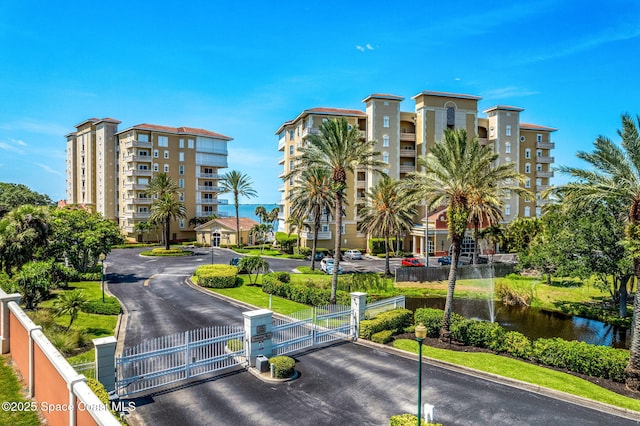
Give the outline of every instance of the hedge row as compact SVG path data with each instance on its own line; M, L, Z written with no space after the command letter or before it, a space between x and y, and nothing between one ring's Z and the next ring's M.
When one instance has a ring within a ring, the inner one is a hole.
M413 320L413 312L410 310L401 308L383 312L373 319L367 320L363 320L360 322L359 337L371 340L373 335L384 330L390 330L394 334L404 331L406 327L410 326Z
M293 358L286 356L276 356L269 359L269 363L274 366L274 377L280 379L289 378L293 376L295 372L295 361Z
M307 285L295 284L289 282L290 277L288 273L269 273L262 276L262 291L266 293L285 298L300 303L315 306L326 305L330 303L331 290L327 289L317 288L311 283ZM348 293L341 291L337 291L337 303L342 304L350 305L350 297Z
M629 351L575 341L567 341L561 338L539 339L533 342L521 333L513 331L507 331L496 323L474 320L468 320L458 315L452 314L451 337L455 340L466 345L486 348L551 367L564 368L577 373L613 380L619 382L624 382L624 370L629 360ZM422 308L415 311L415 323L422 322L427 328L429 337L437 337L442 324L444 312L436 309Z
M101 299L89 301L82 306L81 310L86 313L106 315L117 315L120 313L121 309L120 305L117 299L112 297L107 297L103 303Z
M204 265L197 268L194 275L197 279L198 285L211 288L226 288L237 287L242 282L237 278L238 269L234 266L228 265L215 264L211 265Z

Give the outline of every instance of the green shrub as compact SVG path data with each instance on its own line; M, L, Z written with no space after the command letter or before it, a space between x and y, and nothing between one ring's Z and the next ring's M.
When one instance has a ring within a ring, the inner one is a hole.
M269 359L269 363L274 366L274 377L281 379L289 378L293 376L295 372L295 361L293 358L285 356L277 356Z
M204 265L197 268L194 274L197 278L198 285L211 288L229 288L238 286L239 283L237 279L237 267L229 265L212 264L214 265Z
M498 351L502 348L505 331L499 324L485 321L471 320L465 320L451 325L450 329L452 338L466 345L474 346L482 348L487 348Z
M384 330L379 332L375 333L371 336L371 341L376 343L385 344L391 341L394 334L394 330Z
M495 295L502 300L503 304L514 306L518 305L521 306L529 306L534 298L533 287L526 282L516 284L508 285L502 282L498 282L495 286Z
M187 256L194 255L192 251L180 249L171 249L167 250L163 248L155 248L150 251L144 251L139 254L146 256Z
M504 339L502 351L503 351L515 357L525 359L530 359L532 354L533 350L532 342L525 336L522 333L514 331L510 331L505 334Z
M74 278L73 281L100 281L102 277L101 273L99 272L83 272L85 273L81 273L71 276Z
M87 378L86 382L89 388L95 393L98 398L105 406L109 408L110 412L117 418L120 416L113 410L111 401L109 399L109 395L104 386L97 379L93 378Z
M364 320L360 322L359 337L370 340L375 333L385 330L391 330L395 333L401 331L406 327L410 325L413 319L413 312L407 309L401 308L383 312L373 319L369 320Z
M438 337L443 326L444 320L444 310L429 308L420 308L415 311L414 318L414 324L422 323L427 329L427 337L433 338ZM463 316L452 312L450 317L451 325L466 320Z
M88 313L106 315L117 315L120 313L121 309L120 305L117 299L113 297L106 297L103 303L101 299L97 300L91 300L85 303L82 308L82 311Z
M619 382L624 382L624 370L629 360L629 351L603 346L591 345L584 342L568 341L558 338L536 340L533 346L533 358L539 363L550 366L567 369L574 372L607 379Z
M401 414L403 415L398 415L390 417L390 426L415 426L417 423L417 416L412 414ZM442 424L429 423L422 419L421 418L420 423L421 426L442 426Z
M231 339L227 341L227 347L230 351L235 352L242 350L244 347L244 341L241 339L237 338L235 339Z
M329 304L331 293L330 289L317 288L311 280L307 285L294 284L287 282L283 282L278 279L279 273L269 273L262 276L262 291L266 293L281 297L300 303L315 306L319 306ZM350 305L350 295L343 291L337 291L337 303L342 304ZM290 276L286 274L286 280Z
M289 283L290 281L290 274L287 272L273 272L275 278L281 282L285 283Z

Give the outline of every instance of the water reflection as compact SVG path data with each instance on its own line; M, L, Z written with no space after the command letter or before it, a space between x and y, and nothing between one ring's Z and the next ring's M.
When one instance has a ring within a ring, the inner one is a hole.
M568 340L577 340L592 344L610 346L618 348L628 348L630 341L630 330L624 327L610 325L596 320L592 320L580 317L572 317L564 314L529 308L506 306L498 302L494 302L495 321L508 330L519 331L531 339L558 337ZM453 311L466 317L485 320L489 320L489 303L485 300L455 299L453 305ZM445 298L406 298L406 308L414 311L424 307L440 309L444 309Z

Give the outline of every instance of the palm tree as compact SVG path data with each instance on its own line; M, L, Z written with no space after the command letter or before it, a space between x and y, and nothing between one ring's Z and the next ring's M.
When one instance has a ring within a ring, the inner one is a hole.
M249 176L238 171L234 170L223 174L221 184L220 182L221 193L232 193L235 207L236 225L236 245L240 245L239 205L239 196L250 198L258 197L256 191L251 187L252 182Z
M0 265L10 277L14 272L14 268L18 270L27 263L36 259L40 250L46 247L49 243L48 239L52 232L50 212L49 207L28 205L22 205L7 213L0 221Z
M311 269L315 271L315 257L317 249L317 242L321 224L322 215L324 211L333 210L335 203L335 199L331 191L330 173L326 169L316 167L307 169L301 171L297 177L290 201L291 202L292 210L290 217L302 218L303 222L306 218L310 218L313 223L313 229L314 235L312 244L311 259ZM301 227L297 226L299 232ZM297 239L300 240L300 234Z
M561 172L569 175L578 180L557 188L554 193L564 196L564 203L578 208L599 205L597 204L614 205L618 203L626 206L627 214L626 243L633 254L633 268L635 276L640 279L640 221L640 116L636 116L636 122L629 114L623 114L622 119L622 129L617 132L621 139L620 147L606 136L598 136L594 142L595 151L589 153L581 151L576 154L578 158L589 164L588 170L574 167L560 167ZM630 345L630 359L625 371L625 380L627 387L636 391L640 390L640 320L638 316L640 309L640 298L637 291L634 300L632 328L632 339Z
M151 206L151 210L150 221L164 224L164 233L165 249L170 250L169 238L170 240L170 226L171 220L181 219L186 217L186 209L184 203L175 199L173 195L169 193L165 193L162 197L154 201Z
M521 180L520 176L515 169L513 163L506 163L491 167L491 163L498 159L498 154L494 154L490 147L481 145L476 137L469 139L465 129L446 129L441 143L435 144L429 154L419 157L418 166L423 166L423 171L412 173L403 186L408 194L426 200L426 211L430 211L434 206L446 205L449 237L452 243L452 257L448 280L448 288L441 339L448 338L457 271L457 265L464 236L472 210L475 196L490 184L500 188L511 180Z
M258 215L261 224L265 221L268 216L268 214L265 207L261 205L260 205L255 208L254 213L257 217Z
M330 303L335 304L337 290L341 243L342 215L347 187L347 172L353 173L357 166L369 167L372 172L381 173L379 169L387 164L378 159L379 153L374 150L377 141L362 141L360 130L348 124L347 118L331 119L322 123L317 134L311 134L308 138L308 144L300 149L301 154L294 169L289 175L299 175L304 169L319 168L327 170L330 174L330 189L334 197L335 239L334 250L335 254Z
M286 222L289 226L289 235L295 230L297 234L297 239L296 244L297 250L296 254L300 254L301 240L301 234L302 230L306 228L305 221L306 220L304 216L299 216L289 215ZM314 263L312 260L312 269L314 269Z
M70 321L66 329L67 331L70 330L72 324L77 317L80 311L87 303L87 299L81 290L75 290L71 291L66 291L59 295L57 299L54 302L55 315L60 316L66 314L70 315Z
M149 196L154 198L152 206L166 195L170 195L172 197L177 196L180 188L174 180L165 172L160 172L153 176L149 182L148 186L144 193ZM150 218L149 222L159 224L162 230L166 229L169 225L162 220L159 216L156 216L154 221ZM162 234L167 237L164 242L168 250L169 244L168 240L169 234Z
M400 196L398 189L400 183L384 176L366 195L368 202L360 212L362 217L361 224L361 229L370 235L381 236L385 239L385 275L391 275L389 261L389 237L411 229L413 222L413 218L417 212L415 201L409 198Z

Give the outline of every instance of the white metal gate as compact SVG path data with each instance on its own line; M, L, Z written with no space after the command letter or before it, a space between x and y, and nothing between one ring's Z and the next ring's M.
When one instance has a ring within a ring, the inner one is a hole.
M286 317L274 317L272 329L272 349L274 354L282 355L316 345L330 342L340 339L351 339L355 336L352 324L352 311L350 306L340 305L327 305L312 308L298 312Z
M187 331L146 341L136 346L124 350L122 355L116 358L116 390L120 396L125 396L208 373L217 371L244 364L246 360L244 345L244 327L220 326Z

